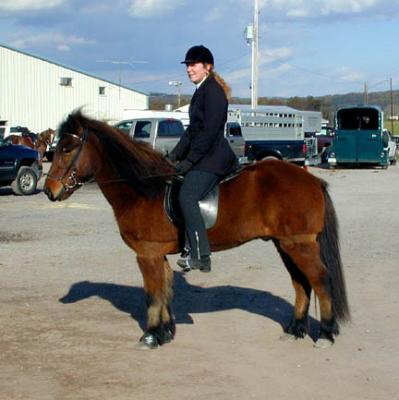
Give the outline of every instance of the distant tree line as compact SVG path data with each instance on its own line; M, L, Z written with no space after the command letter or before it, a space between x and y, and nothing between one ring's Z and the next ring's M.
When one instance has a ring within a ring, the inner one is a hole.
M321 111L324 119L325 118L332 122L335 111L340 107L346 105L356 105L365 104L365 97L363 93L350 93L339 95L329 95L317 97L310 96L302 97L297 96L288 98L272 97L261 97L257 100L259 105L282 105L291 107L298 110L317 111ZM368 104L378 105L383 109L386 120L391 114L391 91L383 91L381 92L372 92L367 95ZM166 105L170 104L173 109L177 108L177 96L168 94L158 93L152 93L150 96L150 109L159 110L164 110ZM399 115L399 91L397 90L392 92L393 115ZM250 104L250 98L233 97L230 101L230 104ZM181 95L180 100L180 106L190 103L191 95Z

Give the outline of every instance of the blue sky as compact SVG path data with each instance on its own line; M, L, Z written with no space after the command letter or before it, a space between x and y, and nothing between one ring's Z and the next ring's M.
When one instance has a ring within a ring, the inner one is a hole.
M104 78L144 92L159 92L174 93L175 89L167 84L172 80L182 81L182 93L192 93L193 88L186 76L184 66L180 64L189 46L203 44L211 49L215 57L215 68L231 86L235 96L250 97L251 65L251 50L244 40L244 29L253 19L253 0L62 0L0 0L0 43L83 71ZM393 89L399 89L399 0L259 0L260 12L260 33L259 96L314 96L362 91L366 81L370 91L389 90L389 78L393 79Z

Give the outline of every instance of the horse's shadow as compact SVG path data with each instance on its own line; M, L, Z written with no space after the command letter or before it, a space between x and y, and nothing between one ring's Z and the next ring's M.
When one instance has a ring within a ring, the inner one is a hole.
M266 317L280 324L283 329L287 326L293 314L293 306L285 300L266 291L229 285L204 288L193 285L187 282L183 273L174 272L174 292L173 309L177 323L193 323L190 313L201 313L214 312L233 309L239 309ZM109 283L99 283L83 281L72 285L66 295L59 299L60 303L67 304L74 303L91 297L96 296L108 301L120 311L130 314L133 319L137 321L141 328L145 330L146 314L145 296L143 288L120 285ZM310 337L317 338L317 321L310 317Z

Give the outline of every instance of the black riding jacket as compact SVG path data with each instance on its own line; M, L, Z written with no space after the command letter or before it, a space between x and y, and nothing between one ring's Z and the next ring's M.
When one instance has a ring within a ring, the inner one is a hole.
M190 102L189 113L190 123L184 134L181 138L179 142L172 151L172 155L179 161L186 160L190 161L193 165L191 169L204 171L213 173L221 176L226 175L236 168L238 162L236 157L224 135L224 128L227 118L228 101L223 89L213 76L209 76L200 86L195 92Z

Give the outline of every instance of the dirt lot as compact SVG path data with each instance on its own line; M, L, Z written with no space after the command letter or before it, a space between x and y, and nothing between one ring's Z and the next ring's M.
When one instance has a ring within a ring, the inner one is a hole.
M353 322L344 327L335 345L327 349L315 349L311 338L294 342L281 341L282 327L289 321L292 311L293 291L289 277L272 244L255 241L232 251L214 253L212 274L204 274L196 271L183 276L175 265L176 256L169 258L175 272L177 335L174 342L153 351L138 351L135 346L142 332L144 309L142 281L133 253L121 242L111 210L95 185L85 187L64 203L50 203L42 193L28 197L15 197L6 189L0 189L0 272L0 399L53 400L152 399L307 399L391 399L399 399L399 317L398 241L399 229L399 167L391 167L387 170L373 169L329 171L311 168L312 172L330 182L331 193L336 206L341 228L342 251Z

